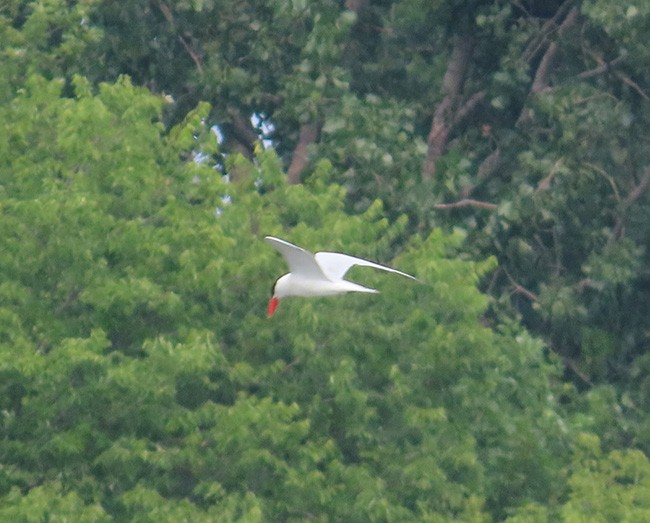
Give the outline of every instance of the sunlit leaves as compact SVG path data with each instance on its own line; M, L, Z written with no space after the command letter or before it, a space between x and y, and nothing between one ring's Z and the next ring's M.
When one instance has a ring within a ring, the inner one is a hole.
M3 297L2 375L5 379L0 456L9 466L6 490L61 472L65 489L83 491L88 508L99 502L112 516L126 517L157 503L168 514L197 514L209 519L219 512L275 519L297 514L335 514L344 519L375 517L411 518L483 513L482 503L503 488L492 464L499 435L521 425L520 415L500 425L495 412L509 410L513 379L539 391L523 399L534 412L544 411L547 369L536 382L526 375L540 371L539 347L531 344L513 367L498 352L522 349L477 323L488 302L474 287L494 266L494 260L470 263L444 258L459 249L464 234L445 236L439 231L403 244L406 219L386 220L381 200L374 200L360 215L345 215L345 189L327 182L332 164L320 163L317 176L304 186L286 186L276 153L258 148L255 162L232 156L227 160L240 176L228 181L209 166L214 159L201 107L166 135L158 124L160 102L124 80L94 92L82 78L76 79L78 98L60 99L57 85L34 77L42 98L18 95L22 110L2 113L18 132L36 124L18 120L31 103L41 104L52 125L51 140L20 149L21 157L6 156L27 171L47 156L52 168L39 172L40 186L29 177L7 178L2 202L6 248L2 255ZM387 263L401 245L407 248L393 265L418 275L422 283L355 269L351 276L383 290L377 297L353 296L309 301L287 300L272 321L264 319L263 308L271 282L284 268L284 261L260 239L272 233L313 249L343 250ZM196 162L187 154L204 145L207 160ZM532 450L530 460L546 459L546 444Z
M595 446L590 449L584 449L582 459L574 464L576 470L570 481L570 490L569 500L562 508L563 521L580 521L584 520L607 521L634 521L646 519L650 516L650 464L646 456L638 450L615 451L601 458L600 449L596 438Z

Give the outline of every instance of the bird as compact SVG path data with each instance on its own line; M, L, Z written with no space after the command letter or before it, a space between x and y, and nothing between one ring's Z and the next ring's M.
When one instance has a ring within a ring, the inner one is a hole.
M398 274L417 281L415 277L404 272L363 259L345 254L334 252L318 252L314 254L302 248L281 239L271 236L266 236L265 241L275 248L283 255L289 267L290 272L278 278L272 288L272 295L268 304L267 317L271 317L274 313L281 298L292 296L310 297L339 295L351 292L378 293L379 291L342 279L350 268L356 265L374 268Z

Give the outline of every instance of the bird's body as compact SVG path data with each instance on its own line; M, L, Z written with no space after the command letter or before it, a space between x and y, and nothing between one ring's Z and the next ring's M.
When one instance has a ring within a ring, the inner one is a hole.
M280 298L291 296L313 297L338 295L350 292L377 293L379 291L342 279L348 270L355 265L371 267L398 274L414 279L411 275L373 262L341 253L327 252L321 252L314 254L290 243L274 237L268 236L264 239L280 252L286 260L291 272L280 277L276 282L273 288L273 294L268 306L268 317L273 314Z
M329 280L314 279L301 277L292 273L288 273L278 279L275 285L275 292L282 295L283 297L290 296L310 297L321 296L328 296L344 294L350 292L356 292L377 293L378 291L373 289L367 288L355 283L344 280L334 282Z

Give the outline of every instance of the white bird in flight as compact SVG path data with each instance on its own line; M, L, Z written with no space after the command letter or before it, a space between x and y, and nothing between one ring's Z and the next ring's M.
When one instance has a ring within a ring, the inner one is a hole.
M270 318L277 308L280 298L291 296L311 297L337 295L349 292L379 293L377 291L343 279L345 275L351 267L356 265L370 267L398 274L416 280L414 276L370 261L340 253L330 252L319 252L314 255L308 251L281 239L269 236L264 239L283 255L291 271L277 279L272 290L272 296L269 302L267 314Z

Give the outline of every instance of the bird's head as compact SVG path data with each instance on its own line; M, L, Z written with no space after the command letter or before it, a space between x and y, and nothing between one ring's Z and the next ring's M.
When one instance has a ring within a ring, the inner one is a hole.
M272 287L271 298L268 304L267 315L270 318L274 313L279 303L279 299L287 295L286 289L286 285L289 274L285 274L285 275L277 279Z

